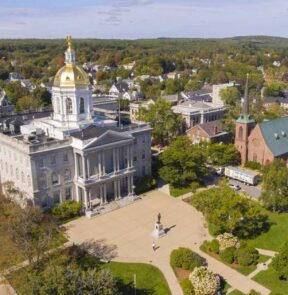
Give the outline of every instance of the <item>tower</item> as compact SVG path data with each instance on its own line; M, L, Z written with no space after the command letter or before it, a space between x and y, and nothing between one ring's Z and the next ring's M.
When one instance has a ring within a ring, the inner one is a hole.
M247 159L248 151L248 138L252 129L253 129L255 122L254 120L250 118L249 113L249 103L248 90L249 78L249 74L247 74L247 78L246 82L244 100L240 117L236 120L235 142L235 145L240 154L241 158L241 163L242 165L246 163Z
M53 116L53 120L58 122L63 127L77 127L90 121L91 121L93 113L92 102L92 93L88 76L82 68L76 65L76 59L75 52L73 48L71 36L67 36L67 43L68 47L65 53L65 65L59 70L55 76L52 91L52 101L54 113Z

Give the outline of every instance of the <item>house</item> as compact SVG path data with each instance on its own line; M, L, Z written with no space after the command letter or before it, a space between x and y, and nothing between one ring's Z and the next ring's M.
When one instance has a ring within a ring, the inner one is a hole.
M0 116L8 115L12 113L13 111L13 107L10 103L6 94L5 90L0 89Z
M120 67L122 67L126 70L127 70L131 71L134 67L136 63L134 60L133 62L125 64L120 65Z
M130 119L132 123L136 123L139 122L138 115L139 115L139 111L141 108L148 109L149 105L154 104L155 104L155 101L152 99L148 99L150 100L132 103L129 104Z
M143 99L143 94L142 96L141 92L137 91L129 91L125 92L122 96L122 99L125 99L131 101L136 101L134 100L138 101Z
M12 81L20 81L24 78L19 74L21 73L14 72L10 72L9 75L9 80Z
M37 86L28 80L24 79L22 80L21 81L21 86L26 88L31 92L37 88Z
M189 137L193 144L199 143L203 141L214 143L229 143L231 140L231 133L227 132L228 131L223 130L222 124L220 120L216 120L216 121L207 122L202 124L196 125L192 127L186 131L187 136Z
M179 99L179 97L180 97L178 93L177 94L163 95L161 95L161 98L168 102L172 105L176 105L178 103Z
M224 106L216 106L210 103L206 103L202 101L194 101L186 101L179 103L175 106L172 107L173 112L182 116L186 123L186 128L190 128L196 125L218 120L222 118L226 109Z
M266 97L264 98L263 107L264 105L265 109L268 109L274 106L274 105L278 105L282 107L282 108L287 110L288 108L288 98L282 97Z
M195 91L184 91L180 93L180 97L187 101L193 100L191 101L197 101L212 102L212 89L208 88L202 88L202 89Z
M172 80L179 79L180 78L180 74L176 72L170 72L166 74L167 79L174 79Z
M116 84L113 84L111 88L109 90L109 96L119 98L121 99L123 94L129 90L129 87L127 83L124 82L120 82Z

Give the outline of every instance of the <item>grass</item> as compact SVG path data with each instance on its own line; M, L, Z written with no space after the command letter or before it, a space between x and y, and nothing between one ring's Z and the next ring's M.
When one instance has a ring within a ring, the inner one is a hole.
M278 276L275 270L270 266L269 265L268 269L257 274L253 279L254 280L259 283L266 287L272 291L271 295L287 295L288 293L288 283L287 281L279 280Z
M275 251L279 251L284 244L288 239L288 213L283 213L279 214L277 213L265 212L268 214L270 223L271 223L271 226L267 232L263 233L259 236L254 239L250 240L247 241L248 245L252 246L252 247L270 250Z
M186 187L176 188L170 184L169 186L170 190L170 192L171 196L176 197L178 197L187 193L192 192L192 187Z
M231 292L230 291L229 295L245 295L245 294L238 290L235 290Z
M110 269L113 275L118 278L122 280L125 285L130 286L127 290L122 290L123 294L128 295L134 295L134 289L130 287L134 285L134 274L136 274L136 283L137 295L147 295L145 294L154 295L171 295L168 285L161 271L157 268L153 266L148 264L134 263L127 263L111 262L103 266L104 267Z

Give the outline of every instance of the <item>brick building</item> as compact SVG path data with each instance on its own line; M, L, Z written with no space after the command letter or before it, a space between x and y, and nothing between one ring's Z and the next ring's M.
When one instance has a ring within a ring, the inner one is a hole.
M255 127L255 121L249 117L248 86L248 76L247 78L244 102L242 111L240 116L236 122L235 145L241 156L241 163L244 164L248 161L254 161L264 165L272 162L276 157L287 161L288 157L288 117L283 117L276 119L259 123Z

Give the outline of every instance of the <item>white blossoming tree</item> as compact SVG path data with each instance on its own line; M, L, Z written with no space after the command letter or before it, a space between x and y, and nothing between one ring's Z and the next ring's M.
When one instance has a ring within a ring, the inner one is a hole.
M218 235L216 239L219 241L220 249L221 252L227 248L233 247L234 248L239 248L240 246L240 242L238 238L234 236L230 233L223 233L225 234Z
M190 275L189 278L194 288L195 295L214 295L219 290L220 286L220 277L207 269L207 267L202 266L200 267L196 267Z

